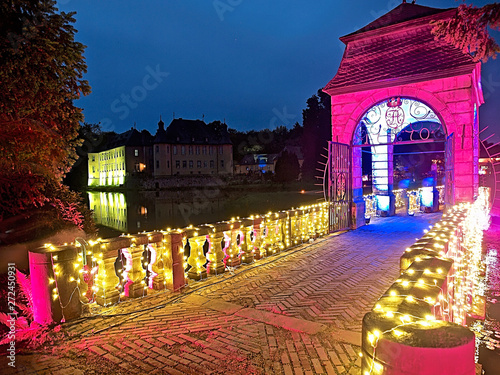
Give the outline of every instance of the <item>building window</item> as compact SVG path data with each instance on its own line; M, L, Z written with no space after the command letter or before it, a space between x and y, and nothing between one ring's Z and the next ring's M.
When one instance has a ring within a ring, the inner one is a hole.
M221 168L224 168L224 160L220 160Z
M203 146L202 150L202 154L205 155L207 152L207 146Z
M95 173L95 166L92 166L92 173Z
M137 158L139 155L139 150L137 149L134 150L134 154Z
M92 155L92 160L94 163L95 159L95 155Z
M156 153L160 152L159 151L159 147L157 144L155 148L156 148Z
M210 160L210 168L212 168L213 170L214 166L214 160Z
M189 160L189 168L191 168L192 170L193 166L193 160Z
M201 165L201 160L198 160L197 163L197 168L201 168L202 164Z
M189 150L188 148L189 155L192 155L193 153L193 146L189 146Z
M219 154L221 154L222 156L223 152L223 146L220 146L219 149Z
M204 168L207 168L207 161L204 161Z
M175 144L173 147L173 154L176 155L177 153L177 147Z
M156 160L156 168L160 168L160 164L159 160Z
M183 160L182 163L183 168L187 168L187 161L185 160Z
M181 154L184 155L185 155L185 146L181 146Z
M196 146L196 155L199 155L200 153L200 146Z
M176 168L179 169L180 167L180 161L178 160L176 160Z

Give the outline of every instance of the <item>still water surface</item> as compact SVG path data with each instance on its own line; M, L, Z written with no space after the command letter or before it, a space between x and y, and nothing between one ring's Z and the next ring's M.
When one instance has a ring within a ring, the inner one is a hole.
M183 228L191 224L196 225L228 220L234 217L247 217L251 215L264 214L270 211L283 210L295 207L317 203L323 200L322 195L314 192L286 191L271 191L225 190L215 187L197 188L172 191L114 192L91 191L87 193L89 208L93 210L95 220L99 227L99 236L104 238L125 233L133 233L171 228Z

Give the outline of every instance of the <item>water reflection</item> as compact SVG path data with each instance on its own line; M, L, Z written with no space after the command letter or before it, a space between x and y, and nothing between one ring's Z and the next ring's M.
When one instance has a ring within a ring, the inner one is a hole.
M317 194L302 194L298 191L252 191L227 191L211 185L201 189L188 189L172 191L114 192L102 192L96 191L88 192L88 207L93 210L96 223L100 226L99 233L100 237L108 237L123 233L132 233L170 228L182 228L191 224L196 225L226 220L237 216L242 217L265 213L269 211L288 209L299 205L317 203Z
M491 375L500 373L500 279L500 255L498 250L500 243L500 230L496 225L485 233L486 252L484 260L486 267L486 271L484 276L486 304L486 316L484 322L476 322L476 327L473 327L479 342L477 355L479 356L479 361L483 366L486 375Z

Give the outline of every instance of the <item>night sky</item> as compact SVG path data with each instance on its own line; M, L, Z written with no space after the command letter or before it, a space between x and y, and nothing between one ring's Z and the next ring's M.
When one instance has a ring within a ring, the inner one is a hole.
M88 69L87 77L93 92L75 103L84 110L86 123L102 123L104 130L122 132L131 128L135 122L138 129L147 129L155 134L160 114L167 125L174 118L197 119L226 121L228 126L243 131L253 129L274 128L279 125L293 126L295 122L302 123L302 111L306 106L306 100L329 81L336 73L345 47L338 38L362 27L399 5L401 1L352 0L348 1L316 0L312 2L293 0L150 0L146 1L126 0L87 1L81 0L61 0L57 2L61 11L76 11L77 40L88 46L85 53ZM500 58L483 65L483 89L486 99L480 113L481 126L498 124L495 132L500 139ZM440 8L457 7L461 2L450 0L426 0L416 4ZM473 1L476 6L483 6L488 1ZM499 33L495 33L496 40L500 40Z

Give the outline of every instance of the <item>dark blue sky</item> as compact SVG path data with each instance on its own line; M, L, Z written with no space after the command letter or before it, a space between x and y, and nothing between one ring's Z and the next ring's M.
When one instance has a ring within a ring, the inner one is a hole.
M362 27L399 5L401 1L352 0L348 1L316 0L312 2L296 0L150 0L146 1L126 0L87 1L81 0L61 0L57 2L62 11L76 11L77 40L88 46L85 53L88 66L87 77L93 92L75 103L84 109L85 122L95 123L101 122L105 130L125 131L136 123L138 129L147 129L155 134L160 114L167 125L174 116L188 119L225 120L229 127L243 130L273 128L279 125L291 126L296 122L302 123L302 111L306 105L306 100L335 76L345 46L337 39ZM483 88L487 102L481 109L481 125L496 123L500 115L500 58L483 65ZM440 8L456 7L461 3L453 0L426 0L416 4ZM476 6L485 5L488 1L473 1Z

